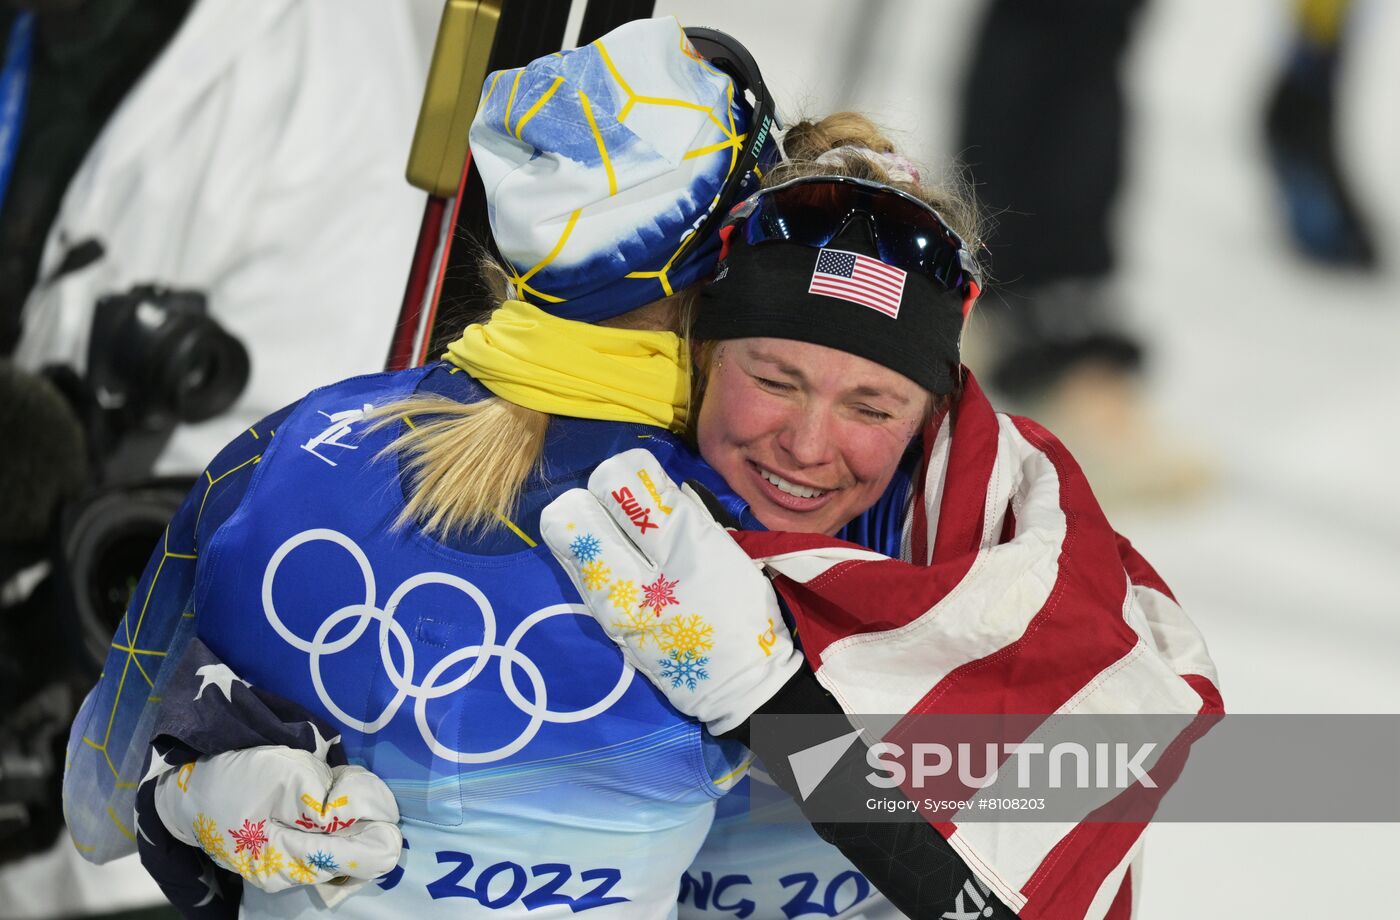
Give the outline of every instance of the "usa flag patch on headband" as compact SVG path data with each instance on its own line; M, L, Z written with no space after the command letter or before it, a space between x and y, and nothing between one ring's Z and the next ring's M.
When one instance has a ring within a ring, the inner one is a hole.
M807 292L840 299L868 307L892 318L897 318L907 275L905 271L861 254L837 249L821 249Z

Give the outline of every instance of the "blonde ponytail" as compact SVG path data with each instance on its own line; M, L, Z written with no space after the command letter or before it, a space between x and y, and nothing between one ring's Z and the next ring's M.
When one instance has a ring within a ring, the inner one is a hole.
M417 395L377 408L371 415L373 431L403 419L407 428L379 453L380 462L401 458L408 483L406 504L393 524L397 529L417 525L433 538L444 539L461 532L483 531L509 521L526 480L538 465L550 419L545 413L522 407L492 395L473 403L462 403L443 396ZM512 296L508 273L495 259L478 246L477 264L490 303L498 305Z
M547 414L492 396L469 405L438 396L414 396L377 410L380 426L402 416L408 428L385 448L384 455L402 455L410 485L406 503L394 526L401 528L415 523L427 533L440 539L461 531L481 531L510 519L524 484L539 462L549 421Z
M375 409L372 428L381 428L403 418L408 427L379 454L382 460L401 456L409 484L406 505L394 523L399 528L415 525L439 540L461 532L484 531L494 527L509 526L524 485L540 464L550 416L493 395L473 403L461 403L446 397L418 395ZM602 325L643 330L688 331L696 294L693 288L606 321ZM513 295L505 268L484 253L478 262L494 303L499 304Z

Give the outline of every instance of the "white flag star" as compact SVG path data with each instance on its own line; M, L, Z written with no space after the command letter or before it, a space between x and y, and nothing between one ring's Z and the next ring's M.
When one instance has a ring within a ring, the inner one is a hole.
M327 740L322 737L314 722L307 721L310 727L316 740L314 754L319 760L326 761L329 749L334 745L341 741L341 736L337 735Z
M143 785L150 780L159 776L178 765L165 761L161 752L153 750L150 766L146 774L138 785Z
M193 906L200 907L210 904L215 897L222 898L222 892L215 871L215 866L211 863L206 865L199 879L209 891L203 899Z
M151 840L142 827L139 814L137 815L134 822L138 836L146 841L150 845L154 847L155 843Z
M211 664L200 667L195 672L203 681L194 699L199 700L206 688L212 684L223 692L226 698L231 702L231 686L234 681L241 683L246 687L252 686L246 681L240 678L225 664Z

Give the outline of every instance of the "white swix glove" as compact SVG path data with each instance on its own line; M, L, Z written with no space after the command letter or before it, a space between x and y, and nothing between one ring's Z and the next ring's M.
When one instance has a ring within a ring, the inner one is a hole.
M802 663L781 615L773 588L760 569L727 534L689 488L678 488L649 451L636 449L611 457L593 471L586 490L572 489L547 506L541 516L542 537L577 587L595 618L632 664L652 681L678 710L705 723L715 735L737 727L782 687Z
M206 757L161 775L154 795L159 819L179 841L203 849L218 865L242 876L246 882L271 893L306 884L336 883L348 887L385 874L396 866L402 846L398 809L392 793L379 777L358 766L331 767L311 752L283 746L262 746Z

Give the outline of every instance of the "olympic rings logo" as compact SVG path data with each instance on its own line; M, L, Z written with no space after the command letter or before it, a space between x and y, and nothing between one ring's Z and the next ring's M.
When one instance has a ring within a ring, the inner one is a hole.
M620 677L610 691L596 703L581 709L561 713L548 708L546 687L539 667L517 647L532 627L550 618L565 614L592 616L584 605L563 603L541 608L520 621L503 644L496 644L497 626L493 607L483 592L464 578L441 572L423 572L406 579L389 596L383 608L378 606L375 574L366 555L353 539L333 529L319 528L304 531L286 540L270 558L262 583L263 610L268 623L286 643L308 654L311 680L320 701L343 724L365 734L375 734L392 721L405 701L412 697L415 721L423 740L436 756L455 763L490 763L504 759L525 747L545 723L567 724L581 722L605 712L627 692L636 670L624 660ZM365 585L364 602L343 607L324 618L309 641L294 633L278 615L273 600L273 586L279 566L296 549L312 542L329 542L342 548L358 563ZM499 678L507 698L530 720L515 740L493 750L476 752L457 751L439 741L427 720L427 703L466 688L488 665L492 657L500 657ZM454 650L428 669L421 683L414 683L415 653L407 632L396 619L397 608L412 591L427 584L454 587L474 603L480 613L484 627L482 643ZM322 674L322 659L342 652L356 643L376 620L381 663L396 693L378 717L368 722L355 718L336 704L327 691ZM514 671L517 666L531 683L532 698L528 698L516 687ZM451 667L472 659L465 672L444 684L437 683ZM355 622L346 634L328 642L332 630L349 619ZM389 654L391 637L399 650L404 665L400 671Z

